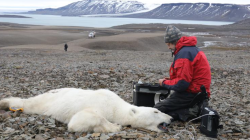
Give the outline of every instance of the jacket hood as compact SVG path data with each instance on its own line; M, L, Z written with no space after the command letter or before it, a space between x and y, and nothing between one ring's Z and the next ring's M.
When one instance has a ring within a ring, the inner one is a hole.
M176 45L176 50L175 48L174 55L175 55L180 51L182 47L187 46L196 46L197 42L197 38L195 36L191 36L187 37L188 36L184 36L180 38Z

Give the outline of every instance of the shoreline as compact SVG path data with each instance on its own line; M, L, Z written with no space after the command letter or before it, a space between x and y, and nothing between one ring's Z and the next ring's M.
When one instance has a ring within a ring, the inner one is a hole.
M10 14L12 15L6 14L0 14L0 18L32 18L30 17L17 15Z
M164 19L159 19L139 18L134 18L114 17L82 17L76 16L78 17L70 16L50 15L27 14L15 14L18 15L23 16L27 16L31 17L31 19L27 19L24 21L20 20L15 22L12 20L6 19L2 21L6 22L10 22L18 24L23 24L38 25L38 24L35 20L35 19L40 21L39 25L44 26L74 26L84 27L105 28L110 28L114 26L119 26L133 23L138 24L177 24L181 23L185 24L206 25L217 25L215 26L232 24L235 22L209 21L189 20L184 20ZM49 22L45 22L48 20L46 19L50 19L52 18L54 19ZM70 22L66 22L64 21L72 21ZM111 22L106 22L109 21Z

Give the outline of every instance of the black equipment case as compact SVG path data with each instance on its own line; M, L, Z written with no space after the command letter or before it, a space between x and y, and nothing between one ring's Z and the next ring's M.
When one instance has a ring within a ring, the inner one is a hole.
M137 106L141 106L152 107L157 103L163 100L168 97L169 93L170 95L170 90L167 89L163 87L156 83L133 83L133 104Z
M206 115L204 116L203 116L201 120L201 124L199 128L201 133L202 133L209 137L216 138L217 138L218 128L224 128L222 127L224 126L219 124L220 120L220 116L219 116L218 112L209 107L204 107L202 110L201 115Z

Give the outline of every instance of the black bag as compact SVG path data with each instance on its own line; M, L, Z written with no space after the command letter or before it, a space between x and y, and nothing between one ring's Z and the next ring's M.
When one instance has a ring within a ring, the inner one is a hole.
M203 107L201 113L202 118L201 119L201 124L199 128L201 133L202 133L209 137L216 138L217 138L218 128L223 128L223 126L221 125L219 125L219 121L220 117L217 111L216 111L209 107Z
M174 119L172 120L178 120L184 122L186 122L191 119L198 117L200 109L201 108L197 105L194 106L190 108L186 108L173 111L166 113L169 115Z
M156 103L160 102L169 96L170 92L171 91L161 86L157 83L135 83L134 81L133 86L133 104L137 106L142 106L153 107Z

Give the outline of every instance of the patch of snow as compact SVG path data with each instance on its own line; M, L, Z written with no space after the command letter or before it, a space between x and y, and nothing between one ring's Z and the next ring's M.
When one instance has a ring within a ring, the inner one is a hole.
M80 7L86 4L88 1L79 1L81 2L76 2L76 6L75 4L76 7Z
M82 8L91 7L92 7L92 9L97 7L101 11L103 11L105 9L109 12L110 12L114 11L116 14L123 13L128 13L132 14L136 13L147 12L159 6L159 4L145 4L137 1L119 0L90 0L92 1L87 0L83 0L83 1L76 2L71 4L70 7L71 9L75 9L70 11L75 11L73 10L77 9L81 10ZM105 14L100 14L96 16L107 15ZM136 11L138 12L130 13L130 12L132 11ZM103 9L100 8L102 7ZM95 16L97 15L93 15Z
M204 44L205 45L199 48L202 48L208 47L214 45L219 41L204 41L203 45Z
M209 5L203 12L206 12L211 6L211 2Z
M193 8L194 5L193 4L189 7L188 11Z
M231 11L229 10L225 11L222 15L223 16L227 14L227 13Z
M152 10L160 6L162 4L144 4L144 6L147 10L148 11Z
M105 16L109 17L116 16L121 16L134 14L147 12L152 10L160 6L160 4L146 4L143 6L147 9L145 10L143 10L129 13L115 14L102 14L88 15L80 15L83 17L92 17ZM122 4L119 4L120 7Z
M190 36L198 36L201 35L199 36L208 35L212 35L212 34L205 32L182 32L182 33L187 35ZM196 29L194 28L187 28L190 29Z
M176 8L178 6L174 6L167 12L170 12Z

